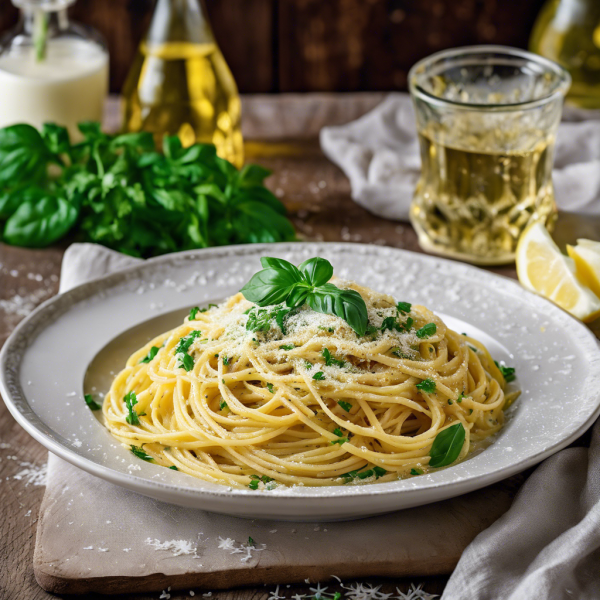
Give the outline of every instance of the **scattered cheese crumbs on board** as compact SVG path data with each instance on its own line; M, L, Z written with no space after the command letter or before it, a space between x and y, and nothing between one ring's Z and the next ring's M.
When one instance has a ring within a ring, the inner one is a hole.
M263 543L260 548L254 545L244 544L237 544L237 542L231 538L226 538L218 537L218 548L222 550L229 551L230 554L245 554L240 557L241 562L246 563L253 557L253 552L263 551L267 546Z
M155 548L156 550L171 551L174 557L185 555L192 555L197 558L196 548L193 543L187 540L173 540L162 542L157 539L146 538L145 543Z
M25 481L25 488L30 485L37 486L45 486L47 478L47 463L40 466L29 462L21 462L20 465L23 469L12 477L17 480Z

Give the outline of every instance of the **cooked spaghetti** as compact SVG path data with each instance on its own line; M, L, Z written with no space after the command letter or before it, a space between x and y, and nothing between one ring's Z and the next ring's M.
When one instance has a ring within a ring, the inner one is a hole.
M337 280L339 288L357 290L367 305L369 328L361 337L341 317L312 311L306 304L290 311L282 304L262 310L238 293L219 306L193 310L182 325L155 338L131 356L114 381L102 408L110 432L140 457L208 481L263 490L282 485L324 486L390 481L431 471L431 450L438 434L459 423L466 431L456 452L460 461L482 440L502 428L505 379L482 343L448 329L440 318L422 306L412 306L355 284Z

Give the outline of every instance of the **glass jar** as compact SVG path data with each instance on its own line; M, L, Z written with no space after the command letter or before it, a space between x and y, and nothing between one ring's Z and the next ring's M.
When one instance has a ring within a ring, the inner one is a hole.
M564 69L548 60L521 50L497 46L478 46L440 52L417 63L409 72L409 86L415 108L422 163L421 176L416 188L410 215L421 245L426 250L482 265L504 264L513 261L519 236L530 222L539 220L551 228L556 214L551 175L556 132L560 121L564 94L570 85L570 77Z
M21 123L28 123L39 128L46 122L53 122L67 127L73 139L81 138L76 123L89 120L101 121L108 88L108 54L102 38L94 31L69 22L66 9L75 0L12 0L20 10L18 26L0 39L0 127Z
M570 72L572 79L572 85L567 96L567 102L583 108L596 109L600 108L600 2L596 0L550 0L541 11L533 29L530 44L530 50L557 62Z
M236 83L215 40L200 0L158 0L149 29L141 43L123 90L123 121L125 131L133 132L143 130L154 134L156 142L160 144L164 135L178 135L183 145L188 146L197 142L214 144L220 156L241 167L244 161L244 154L241 130L241 105Z

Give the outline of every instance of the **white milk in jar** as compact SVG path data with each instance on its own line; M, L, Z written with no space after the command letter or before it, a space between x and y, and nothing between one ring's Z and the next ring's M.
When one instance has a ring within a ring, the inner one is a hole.
M0 127L21 123L28 123L38 128L49 121L67 127L72 140L82 139L76 123L89 120L101 121L104 103L108 92L108 54L96 35L78 26L71 26L68 22L64 8L70 1L41 3L46 10L41 14L39 4L35 5L35 10L30 8L32 3L23 0L16 2L23 11L19 25L13 36L0 45ZM39 42L36 37L36 23L41 18L45 19L43 25L47 28L43 33L43 53L39 49ZM47 9L51 7L60 9L55 12Z

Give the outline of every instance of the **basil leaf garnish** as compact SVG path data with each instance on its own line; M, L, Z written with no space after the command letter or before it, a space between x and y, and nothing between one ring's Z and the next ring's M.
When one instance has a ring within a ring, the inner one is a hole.
M327 314L333 314L345 320L359 336L364 335L367 327L368 318L367 309L364 301L358 292L351 290L342 290L331 284L328 283L314 289L307 297L307 303L315 311Z
M364 335L367 328L368 320L366 305L359 293L353 290L343 290L328 282L333 274L333 268L329 261L319 257L312 258L302 263L298 268L287 261L271 257L261 257L261 263L265 268L254 275L241 291L245 298L261 307L277 304L285 301L289 308L294 308L306 303L317 312L334 315L344 319L359 336Z
M428 466L436 468L446 466L452 464L458 457L462 449L465 439L465 430L463 424L459 422L442 431L436 436L429 454L431 458Z
M333 275L333 268L330 262L320 257L314 257L300 264L298 268L303 274L307 282L308 283L313 286L321 286L327 283Z

